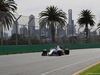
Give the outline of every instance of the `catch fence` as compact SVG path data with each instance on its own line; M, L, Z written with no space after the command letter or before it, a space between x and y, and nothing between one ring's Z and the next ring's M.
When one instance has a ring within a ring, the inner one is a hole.
M52 38L51 31L49 27L45 26L43 28L39 27L41 26L39 22L39 19L34 16L35 15L26 16L15 14L14 15L15 18L11 19L9 18L12 18L13 17L9 16L9 13L1 12L0 13L0 39L1 45L32 45L49 44L86 44L84 43L93 44L100 44L100 31L99 27L96 26L96 25L93 27L89 27L88 33L88 37L87 39L89 40L86 40L85 35L85 31L84 33L85 26L79 26L78 24L74 24L72 25L66 24L63 29L62 29L58 27L56 27L55 38L56 39L55 43L52 43ZM9 23L8 21L9 19L13 21L11 22L13 23ZM7 25L11 26L8 31ZM57 26L59 26L58 24Z

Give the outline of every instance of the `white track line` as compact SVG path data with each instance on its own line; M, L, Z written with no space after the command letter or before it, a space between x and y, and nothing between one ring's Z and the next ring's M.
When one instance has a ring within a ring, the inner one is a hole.
M97 58L100 58L100 56L96 57L94 57L89 59L78 62L77 62L73 64L68 65L60 68L49 71L42 74L40 75L45 75L53 72L59 70L66 68L70 66L71 66L84 62Z

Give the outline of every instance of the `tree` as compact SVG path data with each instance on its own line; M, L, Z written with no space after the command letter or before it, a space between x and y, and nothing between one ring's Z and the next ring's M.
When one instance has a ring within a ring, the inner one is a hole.
M5 29L6 28L9 29L9 26L10 28L13 22L15 17L12 13L13 11L14 13L17 9L17 5L14 0L0 0L0 18L1 26L0 26L2 30L1 31L1 45L3 45L3 25Z
M40 13L39 14L40 19L39 17L40 20L39 20L41 27L47 26L46 25L50 28L52 37L52 42L55 42L55 36L56 26L59 25L60 25L61 29L62 28L65 26L66 22L65 20L67 19L66 14L66 13L61 10L60 11L57 7L53 6L47 6L45 11L43 11Z
M97 25L98 28L96 29L99 29L99 36L100 34L100 21Z
M28 38L23 34L19 34L18 39L18 44L21 45L27 45L28 43Z
M36 34L35 36L32 36L31 41L32 44L39 44L39 38Z
M0 11L0 17L4 17L2 21L2 18L0 18L0 20L3 24L5 29L7 27L9 30L9 26L10 28L13 22L15 17L12 13L13 11L14 13L17 9L17 5L14 0L0 0L0 9L1 13Z
M27 45L28 43L28 38L23 34L17 34L18 38L18 44L21 45ZM9 45L16 45L16 34L12 34L12 36L8 39Z
M100 21L97 25L98 28L100 28Z
M94 21L95 14L94 16L91 11L87 9L86 10L82 10L80 14L79 13L79 18L77 22L80 24L78 25L82 25L80 26L85 25L85 34L86 40L87 42L88 34L88 25L93 26L94 26L95 22Z

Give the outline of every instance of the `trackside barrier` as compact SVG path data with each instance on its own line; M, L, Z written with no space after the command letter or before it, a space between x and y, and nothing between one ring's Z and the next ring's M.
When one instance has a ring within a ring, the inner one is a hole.
M48 49L53 48L57 45L19 45L15 46L16 45L12 46L0 46L0 55L11 54L24 53L36 52L40 52L44 50L42 49L45 49L50 50ZM79 49L92 48L100 48L100 44L65 44L61 46L64 46L70 49Z

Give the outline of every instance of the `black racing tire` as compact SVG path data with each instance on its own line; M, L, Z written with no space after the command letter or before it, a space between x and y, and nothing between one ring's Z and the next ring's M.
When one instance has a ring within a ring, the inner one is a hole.
M47 56L47 51L45 50L44 49L41 55L43 56Z
M69 55L70 54L70 50L66 49L64 51L65 55Z
M63 54L62 51L58 50L57 53L58 56L61 56Z

